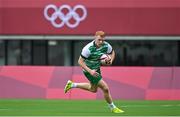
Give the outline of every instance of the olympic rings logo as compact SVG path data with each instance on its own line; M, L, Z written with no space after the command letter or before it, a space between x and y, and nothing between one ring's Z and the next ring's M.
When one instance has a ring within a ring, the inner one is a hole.
M47 5L44 10L44 16L47 20L51 22L51 23L54 27L59 28L64 27L62 26L66 25L70 28L74 28L78 26L80 22L84 20L87 16L87 12L86 8L82 5L77 5L72 8L68 5L66 5L66 4L59 7L59 8L52 4L48 5ZM78 9L82 10L82 16L80 16L77 12ZM50 16L48 12L51 9L54 11ZM57 21L55 20L59 18L62 21L59 23L55 22ZM72 17L74 20L74 21L72 24L70 21ZM62 11L65 10L69 11L66 14Z

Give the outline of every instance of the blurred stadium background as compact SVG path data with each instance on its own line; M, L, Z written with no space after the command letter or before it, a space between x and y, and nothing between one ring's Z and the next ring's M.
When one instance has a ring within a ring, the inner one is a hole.
M0 115L98 115L112 115L107 112L106 106L102 100L103 97L101 92L94 94L76 89L65 95L63 92L63 87L68 79L79 82L86 81L77 62L82 48L89 42L93 40L94 33L98 30L104 30L107 34L106 39L112 46L116 53L116 57L112 66L102 68L102 73L106 82L108 82L113 97L116 101L127 113L121 115L180 115L178 111L180 108L180 66L180 1L176 0L147 0L145 1L139 0L61 0L57 1L53 0L0 0L0 93ZM70 12L69 8L74 9L78 5L83 5L75 10L76 14L68 20L69 24L67 23L60 25ZM55 12L61 6L63 15L58 17ZM85 17L77 25L71 26L79 21L78 17ZM84 107L92 109L87 110L83 110ZM102 104L96 108L93 108L99 104ZM73 106L69 111L69 105ZM89 107L84 104L88 103ZM81 103L80 99L84 99ZM36 110L33 109L36 105ZM69 103L67 100L71 100Z

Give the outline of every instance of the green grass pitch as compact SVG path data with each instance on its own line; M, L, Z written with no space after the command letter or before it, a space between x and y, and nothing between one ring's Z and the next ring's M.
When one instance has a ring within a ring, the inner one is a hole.
M0 116L180 116L180 101L135 101L115 100L114 103L119 107L125 111L125 112L121 114L117 114L111 113L105 101L103 100L55 100L35 99L0 99Z

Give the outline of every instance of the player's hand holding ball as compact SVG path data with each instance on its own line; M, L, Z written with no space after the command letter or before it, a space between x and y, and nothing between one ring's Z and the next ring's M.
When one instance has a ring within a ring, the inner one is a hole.
M102 66L103 65L111 65L112 63L111 56L107 54L103 54L100 58Z

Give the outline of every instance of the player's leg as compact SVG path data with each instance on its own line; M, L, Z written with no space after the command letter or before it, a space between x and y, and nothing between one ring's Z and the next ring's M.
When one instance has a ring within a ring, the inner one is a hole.
M102 92L103 90L104 96L104 97L110 108L112 112L117 113L123 113L124 111L116 107L113 102L110 92L109 88L107 84L104 80L101 79L98 84L98 87L101 88Z
M88 83L75 83L76 85L77 86L73 88L78 88L89 91L95 93L97 92L97 87L98 89L97 85L92 84Z
M91 74L86 71L83 71L83 72L85 76L89 81L91 83L73 83L72 81L68 81L68 82L65 88L65 94L69 89L74 88L78 88L92 92L95 92L93 93L97 92L97 87L98 89L97 84L101 78L101 75L97 77L92 76ZM100 74L100 69L99 72Z
M78 88L92 92L95 92L93 93L97 92L97 87L98 89L97 85L95 85L88 83L75 83L69 80L68 81L64 89L64 91L65 93L71 89L72 88Z
M112 98L110 94L109 88L106 82L102 80L100 80L98 84L98 87L103 91L104 95L104 97L107 103L110 104L112 103Z
M92 92L95 92L93 93L97 92L98 85L97 87L98 82L102 79L101 75L97 76L99 77L95 77L91 75L91 74L86 71L83 71L84 74L87 79L88 79L90 83L75 83L69 80L66 85L64 89L64 91L65 93L72 88L78 88ZM100 70L97 70L99 73L100 74Z

